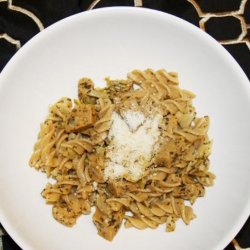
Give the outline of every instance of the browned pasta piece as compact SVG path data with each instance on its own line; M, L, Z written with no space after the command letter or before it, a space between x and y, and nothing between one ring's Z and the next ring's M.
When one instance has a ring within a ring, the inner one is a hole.
M129 216L125 216L126 221L127 220L125 224L125 227L132 227L130 226L136 227L136 228L141 230L147 228L148 226L145 222L138 218Z
M95 213L93 216L93 220L97 228L98 232L99 235L106 239L110 241L112 241L119 229L121 225L122 221L124 217L124 210L122 209L119 211L115 211L110 214L111 215L104 214L97 208Z
M197 216L193 213L193 209L189 206L184 206L183 208L182 206L181 214L182 218L185 223L186 224L188 225L192 219L193 219Z
M175 221L176 223L176 218L172 216L168 216L166 222L166 231L169 232L173 232L175 229L176 225Z

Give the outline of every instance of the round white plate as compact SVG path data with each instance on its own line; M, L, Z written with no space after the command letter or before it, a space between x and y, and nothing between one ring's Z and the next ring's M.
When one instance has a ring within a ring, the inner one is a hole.
M17 53L2 72L0 78L0 112L1 116L0 131L0 221L18 244L24 249L51 249L55 250L72 249L103 249L128 250L132 249L157 250L161 249L182 250L222 250L238 232L249 215L250 207L250 175L249 166L250 144L250 85L245 75L231 56L214 40L202 31L188 23L170 15L146 9L132 8L108 8L90 11L67 18L48 28L36 36ZM214 140L211 158L211 170L217 177L214 187L208 188L205 198L198 199L194 207L197 217L188 227L179 221L175 233L166 233L163 226L153 230L121 229L111 244L98 236L90 216L82 216L73 228L67 228L56 222L51 215L51 206L46 205L40 194L47 181L46 177L28 166L28 161L39 130L39 125L45 118L48 106L63 96L77 97L77 80L84 75L93 78L98 85L103 85L104 76L125 77L126 73L134 69L147 69L145 68L162 69L179 72L180 86L196 93L195 104L199 115L209 115L211 119L210 137Z

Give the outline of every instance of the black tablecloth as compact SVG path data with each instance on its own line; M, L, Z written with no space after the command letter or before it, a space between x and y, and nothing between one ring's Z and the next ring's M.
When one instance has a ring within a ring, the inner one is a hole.
M188 21L204 30L222 44L232 55L237 61L250 79L250 0L66 0L38 0L34 1L26 0L0 0L0 72L6 64L21 46L40 31L57 21L74 14L96 8L115 6L130 6L155 9L163 11L177 16ZM250 247L250 218L246 223L239 233L226 248L226 250L238 250L244 248ZM9 250L20 249L0 225L0 249Z

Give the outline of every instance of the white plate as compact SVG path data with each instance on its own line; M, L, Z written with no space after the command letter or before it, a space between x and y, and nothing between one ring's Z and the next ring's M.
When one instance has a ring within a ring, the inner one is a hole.
M214 40L206 34L190 24L173 16L151 10L135 8L109 8L86 12L66 19L44 30L29 42L16 54L3 71L0 78L0 112L1 116L0 131L1 144L0 153L0 220L13 238L23 249L61 249L113 249L117 250L142 249L201 250L223 249L237 233L249 215L250 207L250 175L249 166L250 144L250 85L245 75L231 56ZM46 205L40 194L47 181L44 175L30 168L27 163L37 136L40 122L44 121L48 105L63 96L77 97L77 80L83 76L89 76L102 85L104 76L125 77L126 73L133 69L145 69L149 67L155 69L164 68L179 73L182 88L188 89L198 94L195 103L199 115L209 115L211 119L210 135L214 140L211 161L211 169L217 177L214 187L208 188L205 198L199 199L194 207L197 217L188 227L179 222L174 233L164 233L164 226L154 230L121 229L112 243L106 241L97 235L90 216L83 216L73 228L64 227L53 219L50 206Z

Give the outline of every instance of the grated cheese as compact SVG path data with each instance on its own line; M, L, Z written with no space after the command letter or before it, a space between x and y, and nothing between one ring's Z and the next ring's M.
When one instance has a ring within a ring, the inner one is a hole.
M124 178L131 181L137 181L142 178L146 168L149 164L153 153L158 147L157 141L160 134L159 127L159 123L162 118L160 115L145 118L144 113L128 110L123 115L124 119L114 111L112 115L112 125L108 136L111 142L107 149L107 153L106 156L108 160L107 165L104 171L105 177L109 179Z
M144 115L140 112L134 112L130 110L129 110L125 112L123 116L125 121L131 130L133 131L137 130L138 127L143 123L145 119Z

